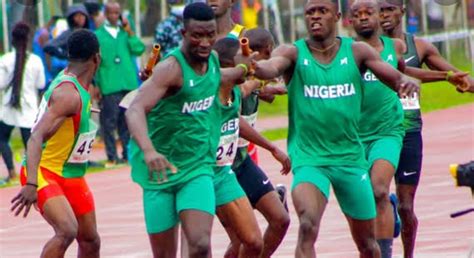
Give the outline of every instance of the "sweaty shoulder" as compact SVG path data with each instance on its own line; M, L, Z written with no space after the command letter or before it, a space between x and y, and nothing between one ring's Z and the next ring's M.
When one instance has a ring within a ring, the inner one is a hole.
M59 113L65 116L70 116L74 115L80 111L81 107L81 98L79 92L74 83L69 81L66 81L59 84L53 91L49 100L48 106L51 108L57 107L57 111L58 110L62 111Z
M396 38L392 38L392 39L394 42L394 44L397 54L401 55L400 56L407 51L407 48L405 42L403 40Z
M284 57L293 61L294 62L296 61L297 57L297 49L295 45L287 44L283 44L276 48L272 53L272 57L278 57L276 56L283 57Z
M438 52L435 46L426 40L418 37L414 37L415 47L416 45L416 50L419 56L420 60L426 59L425 58L426 56L433 53L437 53Z
M378 56L378 54L371 46L364 42L360 41L353 41L352 43L352 47L354 58L359 67L361 63L368 59L373 55Z
M171 88L178 87L178 88L182 86L182 71L181 66L177 59L173 56L170 56L164 60L160 62L154 67L152 77L155 83L159 82L159 84L166 84L165 86Z

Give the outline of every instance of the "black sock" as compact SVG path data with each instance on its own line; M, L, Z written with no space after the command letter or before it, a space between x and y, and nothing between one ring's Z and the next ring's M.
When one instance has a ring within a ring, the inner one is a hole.
M392 251L393 239L378 239L377 242L380 248L381 252L381 258L391 258L392 256Z

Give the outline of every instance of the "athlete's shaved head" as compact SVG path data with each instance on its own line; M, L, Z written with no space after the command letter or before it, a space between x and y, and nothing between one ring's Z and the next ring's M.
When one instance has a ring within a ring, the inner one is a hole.
M307 0L306 3L307 4L311 2L331 2L333 4L337 11L339 10L339 1L337 0Z
M361 7L369 7L378 8L379 6L379 1L375 0L354 0L351 5L350 7L350 11L352 12L356 10Z
M379 2L380 7L391 7L389 6L400 7L400 8L404 7L404 0L378 0Z

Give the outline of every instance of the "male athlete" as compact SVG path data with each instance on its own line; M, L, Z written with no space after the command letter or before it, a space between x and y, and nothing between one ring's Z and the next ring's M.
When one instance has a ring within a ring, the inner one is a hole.
M367 71L363 77L365 88L359 127L359 135L364 146L367 159L369 163L370 173L377 209L375 235L383 257L391 258L394 233L394 211L390 205L389 194L391 180L397 168L405 132L403 125L403 109L396 93L381 83L371 72ZM401 56L404 50L404 43L398 39L394 40L380 35L379 30L379 8L376 0L357 0L350 7L350 20L356 33L355 41L362 41L370 45L379 53L382 60L388 63L393 67L415 77L419 77L423 80L435 80L437 75L439 80L445 80L447 72L434 72L412 68L405 69L404 62ZM459 72L459 75L466 75Z
M154 257L172 257L176 256L178 223L182 221L182 228L188 244L190 257L208 257L210 253L210 236L216 203L213 182L213 167L216 161L216 152L219 139L220 118L219 111L214 103L221 81L233 82L233 85L243 81L251 58L244 58L240 55L236 56L238 66L220 70L217 56L210 52L216 37L216 26L213 10L204 3L193 3L186 7L183 14L184 29L182 47L171 52L168 58L156 65L151 76L140 89L126 113L127 121L133 140L130 145L132 177L143 189L145 220Z
M262 257L269 257L274 253L283 239L289 226L289 215L281 201L286 202L286 188L282 185L277 186L276 191L266 174L256 165L257 154L255 145L245 140L241 139L239 142L239 146L233 168L241 185L254 208L261 212L267 221L268 226L264 234L264 245ZM238 39L244 35L250 37L249 41L252 47L259 46L263 46L258 49L251 49L254 51L259 51L258 59L264 58L269 49L273 48L274 43L270 33L266 33L258 30L251 30L248 34L242 25L234 23L231 17L231 8L234 2L233 0L208 0L207 3L213 10L216 18L218 38L229 38ZM258 104L257 94L253 93L242 100L241 116L254 127L257 118ZM230 256L238 254L240 243L231 235L232 242L225 255ZM256 37L259 31L262 35Z
M423 151L422 130L422 119L418 98L412 101L404 102L404 114L405 118L403 123L406 131L406 134L403 140L403 146L400 157L399 165L395 175L397 194L400 204L398 209L402 223L402 231L401 233L405 257L409 258L413 257L418 221L414 211L414 200L421 173ZM403 31L402 25L402 21L405 10L402 0L383 0L380 4L380 24L384 32L388 37L402 39L406 45L406 50L403 55L406 66L415 67L420 68L424 62L431 70L459 72L457 68L447 62L440 54L434 45L422 39ZM468 92L474 92L474 79L469 76L470 87Z
M81 29L73 32L68 40L68 66L53 81L43 97L35 126L33 127L21 173L22 190L12 199L12 210L17 216L24 208L24 217L28 215L31 205L38 203L38 207L45 220L53 227L55 234L44 247L40 257L64 257L66 251L75 238L78 243L78 257L99 257L100 241L97 231L94 203L92 194L84 179L87 167L89 154L95 137L96 126L90 123L91 102L88 88L100 63L99 44L95 34L87 30Z
M331 183L341 208L349 223L353 238L358 248L361 257L380 257L380 251L375 240L374 221L376 214L374 197L368 172L369 169L358 133L363 91L361 76L368 68L384 83L403 96L410 96L417 91L418 86L389 65L381 60L378 53L365 43L354 42L349 38L336 37L336 23L340 17L336 0L308 0L304 9L308 38L299 40L291 46L283 45L273 51L271 60L255 62L255 75L262 79L269 79L283 75L287 84L289 99L289 125L288 148L294 175L292 190L293 201L300 221L298 241L295 253L296 257L315 257L314 245L319 231L320 223L329 195L329 188Z

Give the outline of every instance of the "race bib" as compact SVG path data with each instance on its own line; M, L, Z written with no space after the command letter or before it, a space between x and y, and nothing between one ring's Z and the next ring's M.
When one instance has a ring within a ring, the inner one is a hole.
M251 128L255 128L257 119L257 112L253 113L255 114L249 115L248 116L242 115L241 117L253 127ZM242 138L239 138L238 143L238 147L245 147L249 145L249 142L246 140Z
M218 146L216 158L217 162L217 166L228 166L232 165L236 155L238 144L237 145L238 139L238 129L237 132L233 134L220 137L219 148Z
M414 97L409 97L401 98L400 100L402 104L404 110L418 110L420 109L420 105L418 96L416 93L412 96Z
M89 155L92 149L92 145L95 139L96 134L96 130L91 132L85 133L81 133L79 136L77 141L69 158L68 163L85 163L89 161Z

